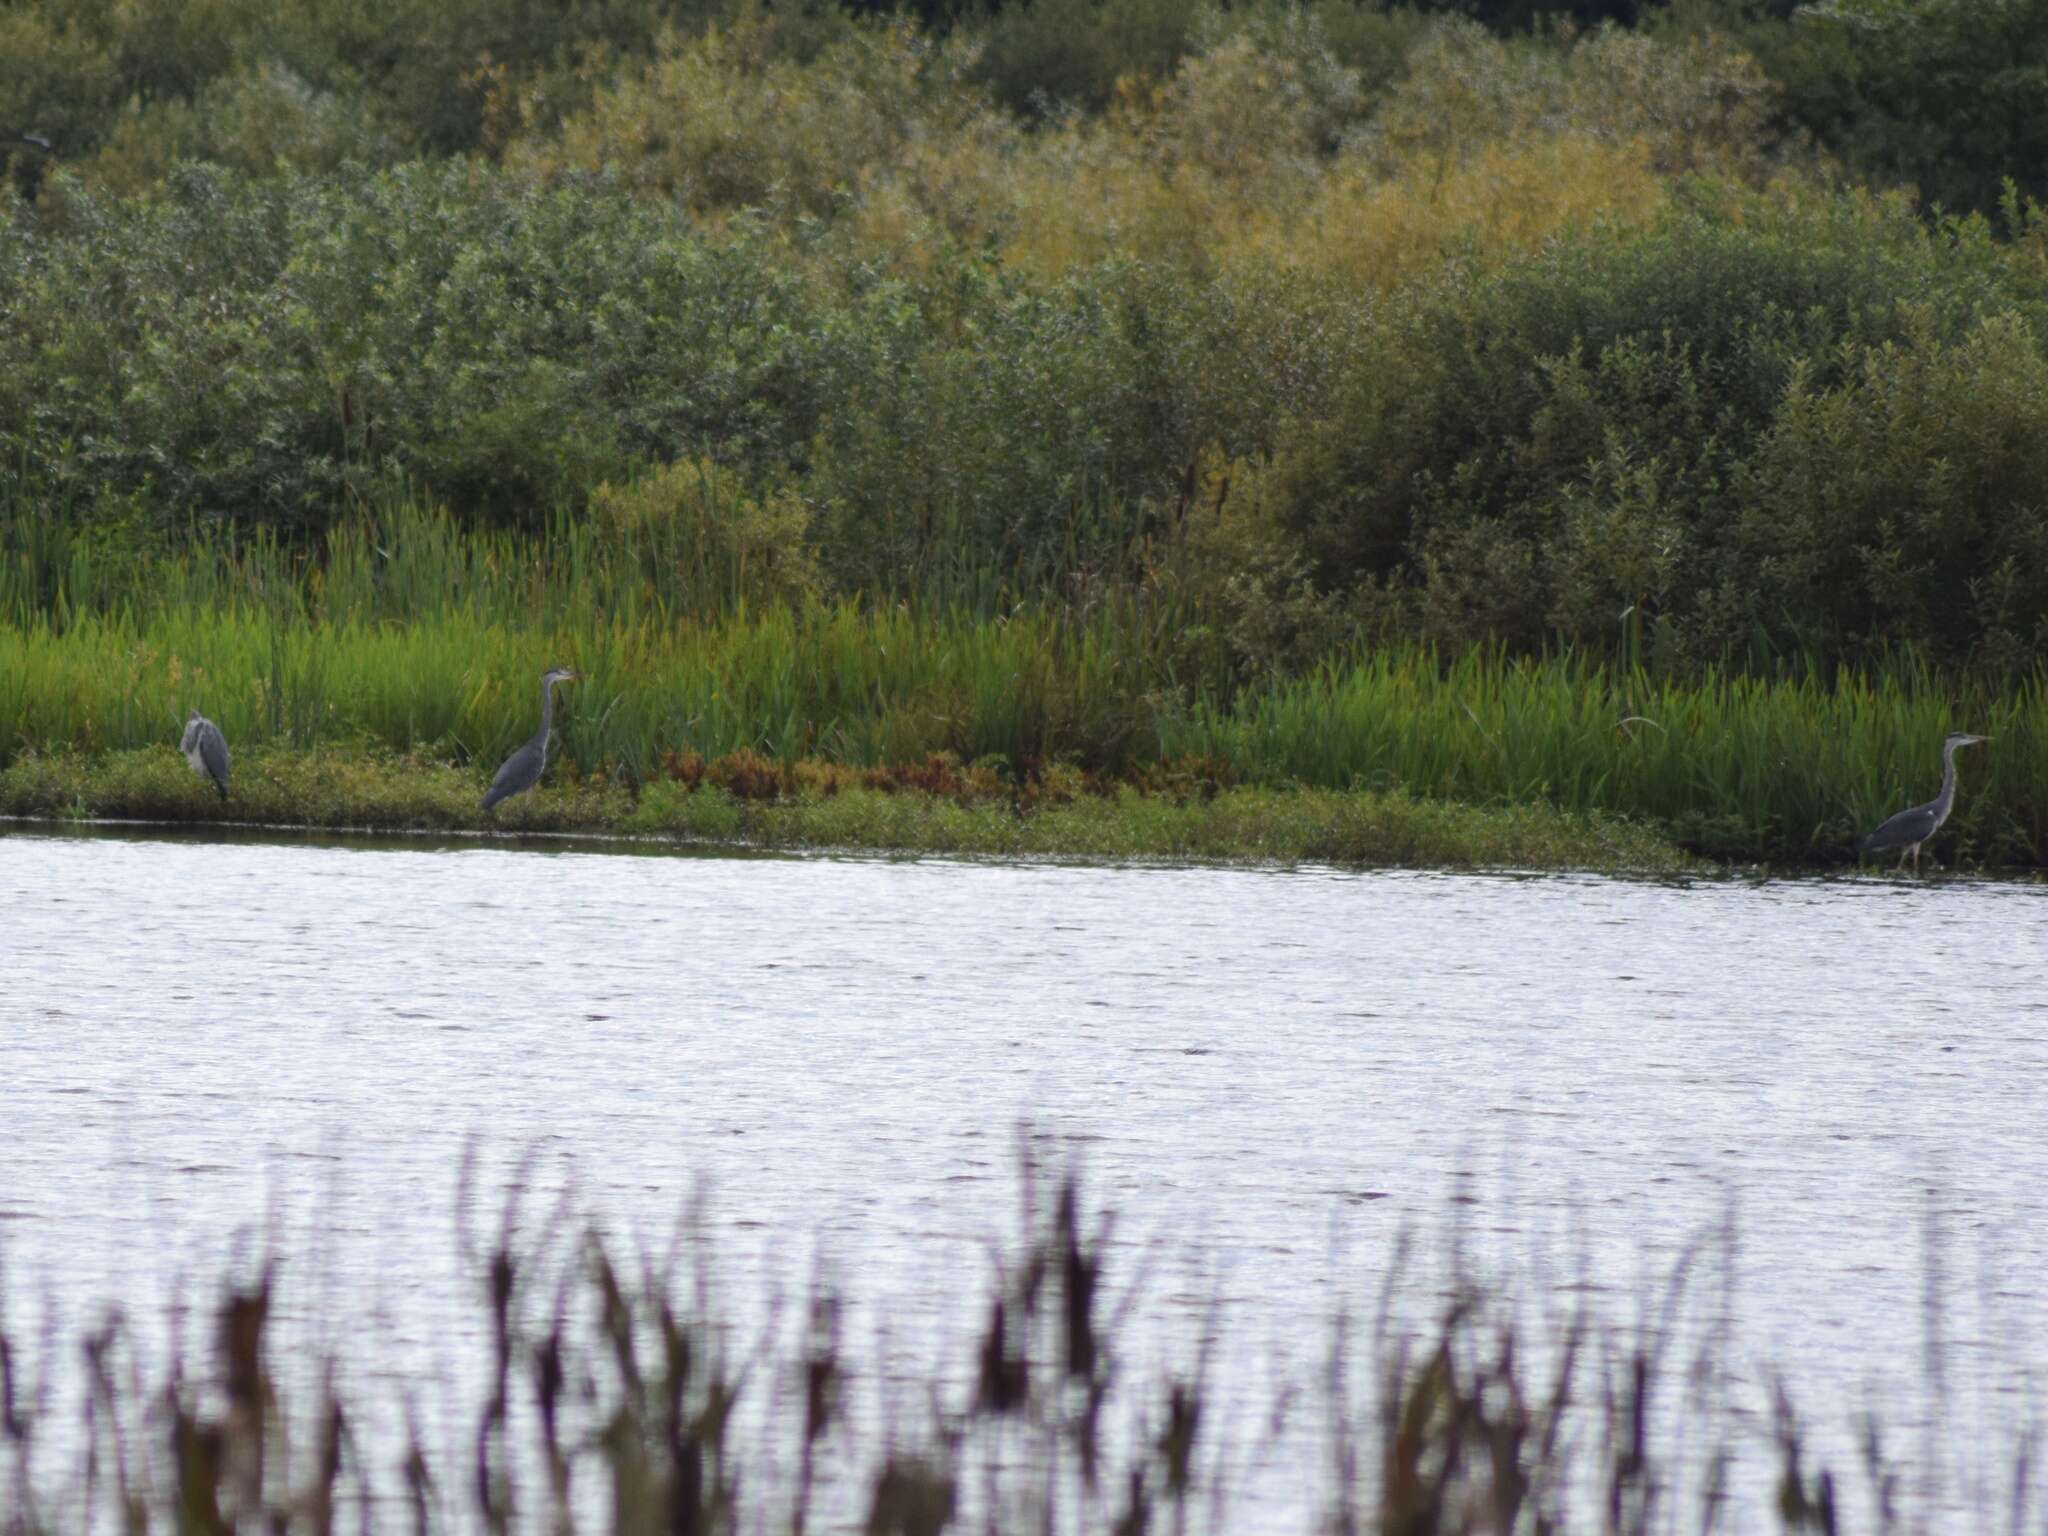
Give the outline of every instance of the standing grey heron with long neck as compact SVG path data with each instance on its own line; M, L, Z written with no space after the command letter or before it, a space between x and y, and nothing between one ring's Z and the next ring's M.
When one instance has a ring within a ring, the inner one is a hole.
M1988 741L1991 737L1953 732L1944 740L1944 772L1940 792L1933 801L1896 813L1860 841L1859 852L1866 853L1900 848L1900 868L1910 852L1916 873L1921 845L1931 838L1952 811L1957 782L1955 755L1959 748Z
M497 772L480 806L486 813L501 801L530 789L538 783L544 772L552 723L555 684L575 680L581 675L568 668L553 668L544 673L541 680L541 720L536 734L508 758Z
M180 749L195 773L212 781L221 799L228 799L229 777L229 754L224 738L218 727L195 708L190 711L180 743Z

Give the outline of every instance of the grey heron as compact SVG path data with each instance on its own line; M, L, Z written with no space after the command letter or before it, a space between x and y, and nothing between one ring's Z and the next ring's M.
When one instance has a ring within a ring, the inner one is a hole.
M180 749L195 773L212 781L222 799L228 798L229 780L229 753L223 736L218 727L195 708L190 712L180 743Z
M1888 819L1859 842L1859 852L1866 853L1899 848L1901 868L1910 852L1916 872L1921 845L1931 838L1948 817L1953 805L1957 781L1955 754L1959 748L1988 741L1990 737L1957 732L1946 736L1943 749L1944 771L1940 792L1933 801L1901 811Z
M543 674L541 681L542 708L539 728L533 737L511 755L498 770L481 803L481 807L486 813L501 801L530 789L540 780L544 771L552 722L554 686L559 682L576 680L581 675L568 668L552 668Z

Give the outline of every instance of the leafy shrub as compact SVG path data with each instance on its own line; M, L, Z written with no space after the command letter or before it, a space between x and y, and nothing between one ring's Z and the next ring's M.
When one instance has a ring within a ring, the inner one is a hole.
M1797 617L1786 639L1824 639L1843 648L1879 649L1908 636L1938 660L1953 662L1975 656L2005 668L2022 668L2048 644L2048 365L2040 328L2016 312L2005 312L1949 342L1918 321L1901 341L1864 349L1845 378L1826 389L1797 377L1759 450L1738 481L1740 576L1772 610Z
M1119 79L1164 80L1191 49L1203 0L1035 0L1004 6L989 22L975 74L1001 105L1018 114L1051 116L1065 110L1099 111L1113 100Z
M600 536L640 563L652 588L674 612L723 613L742 603L752 607L801 601L817 592L817 570L807 539L808 511L793 493L783 488L757 500L707 458L664 465L621 487L601 483L590 496L590 511Z
M1474 276L1411 295L1366 348L1341 403L1290 438L1278 467L1283 517L1315 554L1324 584L1372 593L1366 607L1384 623L1459 645L1488 635L1530 649L1555 636L1613 646L1625 612L1668 661L1697 664L1751 648L1833 651L1875 643L1877 625L1853 620L1853 608L1817 612L1777 580L1754 528L1812 516L1764 487L1747 466L1771 444L1802 392L1828 396L1888 345L1962 346L1990 313L2011 312L2001 356L2012 378L2011 349L2048 337L2048 308L2017 285L1980 229L1930 233L1901 205L1783 195L1678 206L1642 233L1589 231L1491 277ZM1893 640L1941 641L1952 655L1968 644L1896 607ZM2011 471L1985 459L1978 470L2002 482ZM1973 568L1981 581L2011 549ZM1989 551L1966 543L1966 562Z
M965 54L927 41L905 23L852 27L814 58L802 61L780 52L778 24L757 16L695 36L667 35L654 58L622 69L615 80L598 88L590 105L563 121L559 135L522 138L508 156L513 164L541 170L611 171L630 187L681 199L697 210L764 206L812 215L830 214L850 195L863 168L895 157L910 143L954 134L984 108L959 82Z
M1162 475L1180 445L1159 430L1162 401L1148 390L1145 349L1117 269L1101 269L1044 291L971 267L957 267L934 280L953 289L948 306L907 304L901 291L878 292L862 307L860 323L901 366L851 379L819 442L809 489L824 508L827 566L845 587L899 589L904 581L965 563L991 576L1010 573L1030 583L1088 557L1083 547L1098 541L1084 526L1117 492Z
M317 89L284 65L272 63L224 76L200 86L190 97L165 96L145 106L138 101L114 120L99 151L83 166L82 175L100 192L144 193L165 179L180 160L208 160L250 175L266 175L283 166L309 171L333 171L349 160L376 166L396 159L396 140L379 126L374 103L358 95L341 95Z
M820 408L821 371L808 366L809 326L800 290L744 244L706 244L672 210L639 202L603 181L545 190L479 166L415 167L253 183L214 168L182 167L160 197L122 202L66 192L67 228L49 238L0 243L0 300L15 318L0 339L0 448L10 461L127 489L149 486L166 510L289 527L325 521L348 491L395 466L461 510L532 522L552 502L624 474L633 462L704 450L737 464L768 464L809 439Z
M1188 676L1212 675L1213 648L1220 647L1231 675L1240 679L1303 672L1347 645L1354 622L1340 596L1317 588L1308 559L1280 521L1270 464L1255 458L1228 458L1213 445L1205 445L1192 465L1182 492L1151 520L1157 530L1147 550L1147 577L1163 602L1176 604L1193 618L1178 636L1179 671Z
M1333 376L1345 326L1265 349L1257 328L1281 329L1301 317L1272 296L1203 286L1171 268L1109 260L1043 285L964 259L938 271L918 288L888 287L864 298L853 323L894 366L847 378L818 441L805 486L823 510L826 569L842 586L893 590L928 579L1035 590L1084 572L1124 571L1152 508L1176 494L1200 445L1213 439L1239 451L1262 444L1281 408L1306 408L1315 378Z
M83 26L36 8L10 6L0 10L0 132L10 141L0 150L15 162L18 174L38 179L47 153L18 143L17 135L36 133L63 154L93 143L125 93L118 64Z
M1959 212L1996 210L2007 179L2035 200L2048 197L2048 8L2048 0L2003 0L1989 5L1960 0L1832 0L1800 9L1789 24L1756 24L1744 38L1780 86L1788 122L1813 134L1857 176L1916 188L1924 205Z
M1383 163L1454 162L1478 147L1566 131L1649 146L1653 165L1662 173L1709 169L1748 174L1757 171L1764 124L1774 103L1770 83L1756 61L1713 33L1666 40L1608 27L1560 39L1501 39L1471 21L1444 19L1433 24L1407 54L1407 76L1394 85L1367 129L1367 141Z
M579 100L577 64L594 56L650 53L659 28L730 10L737 0L595 0L569 7L526 0L359 0L344 6L305 0L17 0L0 19L0 132L42 132L74 169L116 136L126 141L109 168L128 176L194 153L269 172L269 149L281 149L296 169L318 169L324 145L351 125L279 135L276 116L290 120L307 110L281 82L297 82L317 118L334 101L374 125L375 135L405 154L443 155L484 148L493 113L504 115L508 93L540 116L551 116ZM151 156L149 141L160 134L171 141ZM313 159L293 158L298 148L313 150Z
M1358 72L1341 64L1327 47L1314 13L1300 12L1263 40L1244 32L1224 33L1184 63L1162 93L1161 128L1176 157L1222 177L1251 174L1254 166L1333 153L1362 112L1363 94Z

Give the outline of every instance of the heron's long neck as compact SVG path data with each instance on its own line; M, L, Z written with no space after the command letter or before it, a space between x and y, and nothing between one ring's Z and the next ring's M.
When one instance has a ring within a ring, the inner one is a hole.
M553 679L544 679L542 683L542 707L540 724L535 739L543 743L548 739L551 729L553 701Z
M1961 743L1949 743L1944 751L1944 773L1941 788L1935 803L1935 812L1937 820L1945 819L1951 808L1956 788L1957 778L1955 755Z

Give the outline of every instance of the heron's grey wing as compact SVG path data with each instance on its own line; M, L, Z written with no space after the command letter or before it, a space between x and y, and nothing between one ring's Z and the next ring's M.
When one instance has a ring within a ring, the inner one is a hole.
M220 731L209 723L200 722L198 746L208 774L216 784L222 798L227 798L230 772L228 748Z
M482 802L482 809L488 811L499 802L528 788L538 781L544 762L543 751L535 742L528 742L505 761L496 774Z
M1865 837L1859 845L1861 851L1867 852L1908 846L1923 841L1932 834L1935 824L1933 807L1928 805L1910 808L1894 815Z

